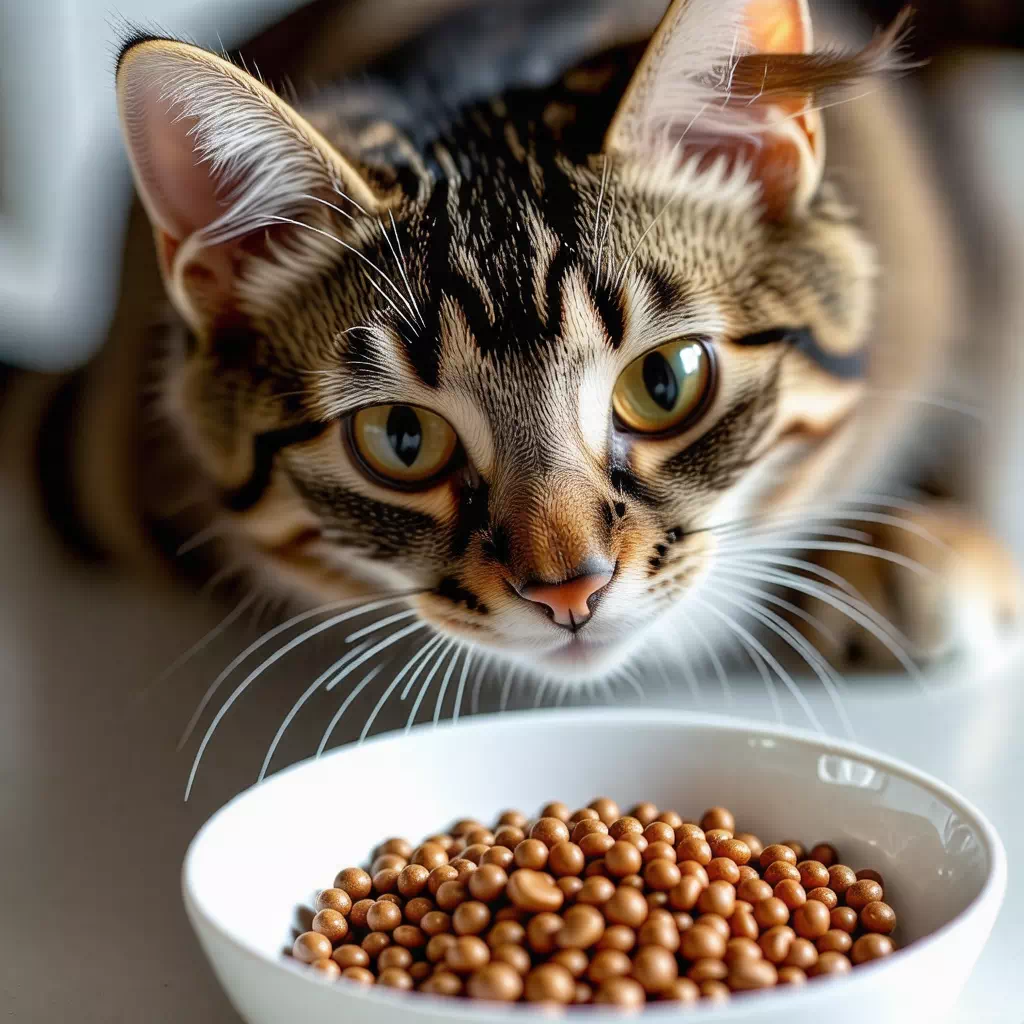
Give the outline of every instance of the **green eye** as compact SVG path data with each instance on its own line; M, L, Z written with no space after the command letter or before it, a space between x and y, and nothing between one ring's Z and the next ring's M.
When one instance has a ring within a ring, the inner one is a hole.
M442 418L423 408L397 404L372 407L358 411L350 422L350 435L352 444L364 465L376 476L400 487L419 487L433 480L451 463L458 446L457 436L449 424Z
M676 429L697 415L703 408L709 396L712 378L711 358L704 344L694 340L681 340L667 343L636 359L619 377L613 395L613 408L620 422L626 429L639 433L656 434Z

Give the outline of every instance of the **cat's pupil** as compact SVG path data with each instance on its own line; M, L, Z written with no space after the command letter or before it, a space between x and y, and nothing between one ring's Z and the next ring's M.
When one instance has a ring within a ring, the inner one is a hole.
M679 392L679 386L675 375L666 359L658 352L652 352L645 357L642 369L643 381L650 395L658 405L667 411L671 411L675 406Z
M416 412L407 405L394 405L389 413L386 425L387 437L395 454L406 467L411 467L418 457L422 443L422 429Z

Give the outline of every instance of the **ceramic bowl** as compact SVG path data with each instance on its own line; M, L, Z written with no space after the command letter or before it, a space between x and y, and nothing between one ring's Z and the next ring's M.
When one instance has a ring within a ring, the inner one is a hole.
M730 806L742 828L771 841L791 836L833 843L853 868L872 866L884 874L887 900L898 910L900 952L838 978L734 998L727 1006L685 1011L706 1022L766 1022L850 1024L942 1020L953 1007L992 928L1005 889L1006 865L1003 847L990 824L963 796L908 766L865 749L792 730L685 712L603 709L505 714L381 737L298 765L245 792L214 815L194 839L184 864L183 887L186 910L212 966L233 1004L248 1024L478 1022L519 1022L539 1012L531 1006L475 1003L322 980L286 955L318 888L327 887L340 867L366 862L373 842L397 833L416 839L467 815L489 821L509 806L533 813L551 798L579 807L598 795L610 795L624 808L643 798L693 817L712 804ZM609 1010L577 1008L570 1015L578 1023L609 1019ZM651 1004L644 1012L653 1019L681 1015L679 1006Z

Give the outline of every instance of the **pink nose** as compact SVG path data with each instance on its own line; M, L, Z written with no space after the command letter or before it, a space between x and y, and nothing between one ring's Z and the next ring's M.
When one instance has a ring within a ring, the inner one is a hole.
M519 592L524 599L547 607L550 611L554 622L575 632L591 618L594 600L612 579L613 571L578 576L565 582L554 584L534 584L523 587Z

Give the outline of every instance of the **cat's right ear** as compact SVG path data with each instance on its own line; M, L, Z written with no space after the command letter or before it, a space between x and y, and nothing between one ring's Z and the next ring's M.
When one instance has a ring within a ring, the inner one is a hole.
M309 123L262 83L226 60L196 46L165 39L146 39L128 44L119 57L116 80L120 115L137 189L153 226L160 265L172 302L200 336L222 321L244 315L244 277L248 255L267 248L266 239L287 229L290 258L317 244L316 233L298 231L288 225L316 201L336 203L355 218L377 214L384 202L362 175Z

